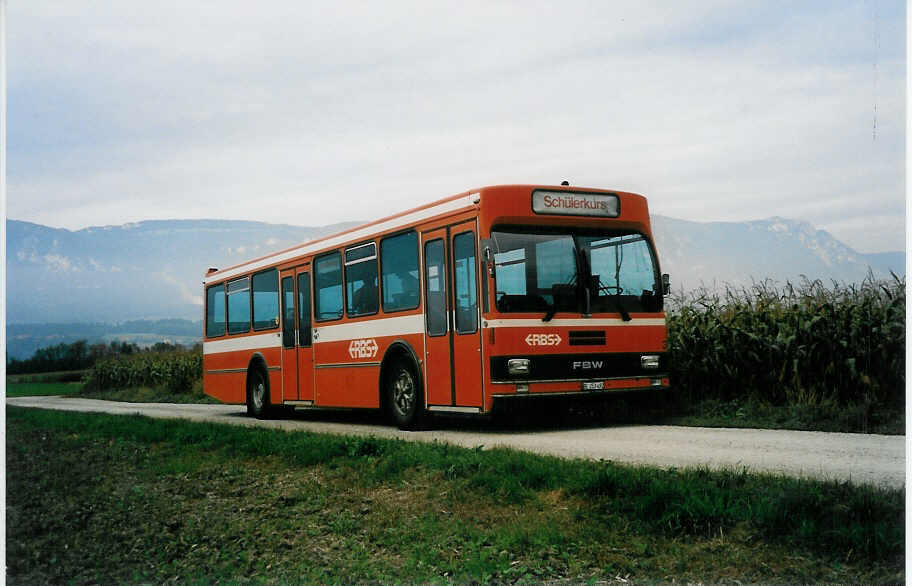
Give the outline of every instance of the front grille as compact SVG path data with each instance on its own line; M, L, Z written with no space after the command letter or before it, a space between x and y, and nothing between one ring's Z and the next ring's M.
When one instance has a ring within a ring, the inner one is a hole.
M569 345L574 346L605 345L605 330L598 330L596 331L569 331Z
M494 357L490 358L491 375L492 381L502 382L509 381L529 381L589 379L605 379L623 377L654 377L668 372L667 353L648 353L659 355L659 368L654 370L644 370L640 363L641 352L636 353L598 353L576 354L510 356ZM513 358L525 358L530 360L530 369L527 375L508 374L507 361Z

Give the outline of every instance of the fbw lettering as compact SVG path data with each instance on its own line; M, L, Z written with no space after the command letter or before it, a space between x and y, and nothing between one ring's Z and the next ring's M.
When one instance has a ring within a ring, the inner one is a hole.
M598 370L603 367L604 361L572 361L572 370Z

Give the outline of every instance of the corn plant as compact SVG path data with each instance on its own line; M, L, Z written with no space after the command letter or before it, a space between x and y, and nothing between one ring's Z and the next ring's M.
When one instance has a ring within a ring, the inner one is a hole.
M202 354L198 351L154 352L145 352L117 357L98 361L87 374L85 384L87 388L95 390L110 390L144 386L165 389L172 392L189 392L194 382L200 379L202 374Z
M817 404L821 403L901 405L904 401L905 373L905 280L895 275L891 281L881 282L870 278L860 284L845 285L833 282L829 287L817 280L779 286L768 280L747 287L727 287L723 293L703 291L674 299L668 319L668 347L676 386L692 400L711 398L726 401L751 395L774 404Z

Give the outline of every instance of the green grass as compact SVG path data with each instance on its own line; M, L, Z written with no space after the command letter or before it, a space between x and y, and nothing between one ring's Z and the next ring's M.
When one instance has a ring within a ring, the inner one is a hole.
M903 491L730 472L638 468L603 462L570 461L507 450L468 450L452 446L129 417L9 408L7 412L7 577L10 584L110 582L487 582L598 581L624 577L640 582L790 582L897 583L903 582Z
M80 382L87 371L83 370L73 370L69 371L64 371L40 373L20 374L8 374L6 377L7 384L26 383L74 382Z
M81 383L63 383L59 382L51 383L10 383L8 382L6 386L6 397L40 396L65 395L75 395L79 393L81 388Z
M669 410L667 415L656 420L667 424L688 426L802 430L807 431L866 433L897 435L905 435L905 411L884 407L880 408L867 404L840 405L828 402L810 405L773 405L750 397L742 400L723 401L709 399L676 410Z
M775 405L751 396L724 401L716 399L703 399L691 404L688 397L681 395L676 388L659 393L647 392L615 394L596 400L578 400L564 405L551 401L526 406L512 405L514 412L504 413L504 421L515 421L524 426L533 425L552 427L556 425L591 426L632 424L771 429L901 435L905 434L905 412L900 410L868 404L841 405L833 403Z
M201 381L188 392L173 391L166 388L157 388L144 386L116 389L94 390L90 388L83 388L78 395L82 398L86 398L125 402L142 403L170 403L193 404L217 404L221 402L202 393Z

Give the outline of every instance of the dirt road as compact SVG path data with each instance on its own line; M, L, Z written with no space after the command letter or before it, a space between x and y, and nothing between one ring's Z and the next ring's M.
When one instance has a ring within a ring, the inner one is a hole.
M173 418L341 434L369 435L421 441L441 441L465 447L506 447L569 458L585 458L668 467L697 467L746 469L825 479L835 479L903 488L905 482L905 437L837 433L635 425L592 428L531 430L503 429L487 423L442 420L430 431L404 432L368 416L320 411L298 412L285 419L261 421L246 417L244 406L216 405L141 404L60 397L7 398L8 405L64 410L124 414L138 413L156 418Z

